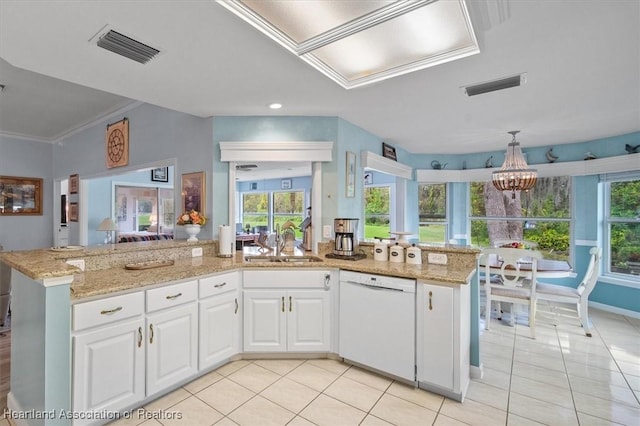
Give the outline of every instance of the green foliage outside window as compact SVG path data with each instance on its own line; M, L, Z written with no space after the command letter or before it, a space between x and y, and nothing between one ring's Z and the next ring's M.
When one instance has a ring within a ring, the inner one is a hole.
M364 238L374 238L378 237L385 238L389 238L390 234L390 186L382 186L378 187L364 187L364 205L365 213Z

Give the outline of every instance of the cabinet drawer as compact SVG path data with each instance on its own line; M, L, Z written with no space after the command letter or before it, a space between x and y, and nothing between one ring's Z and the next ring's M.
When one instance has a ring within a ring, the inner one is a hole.
M194 280L166 286L146 291L147 312L151 312L194 301L197 299L197 280Z
M202 278L199 281L199 297L204 298L238 289L239 279L239 273L235 271L233 272L225 273L213 276Z
M271 269L267 270L260 268L260 270L247 270L243 271L243 287L248 288L323 288L330 285L330 271L326 270L311 270Z
M144 295L142 291L134 293L110 297L94 301L74 304L72 307L72 316L73 322L72 327L74 331L85 329L114 322L144 314Z

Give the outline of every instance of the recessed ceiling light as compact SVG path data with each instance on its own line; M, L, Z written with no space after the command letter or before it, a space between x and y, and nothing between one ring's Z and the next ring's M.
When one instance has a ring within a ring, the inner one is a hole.
M282 104L278 103L273 103L269 105L269 108L272 109L278 109L282 108Z

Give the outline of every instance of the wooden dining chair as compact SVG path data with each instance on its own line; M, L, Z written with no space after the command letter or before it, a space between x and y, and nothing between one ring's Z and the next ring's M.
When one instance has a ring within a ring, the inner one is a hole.
M592 337L588 312L588 297L596 285L598 276L602 253L602 249L598 247L592 247L590 250L590 259L585 274L577 288L569 287L556 284L538 282L536 292L536 296L538 300L545 300L551 302L575 304L578 317L587 337Z
M536 289L537 277L537 261L542 258L542 254L537 251L509 248L484 248L481 254L485 257L484 286L486 298L485 329L489 331L492 301L508 303L514 305L527 305L529 314L528 323L531 333L531 337L535 338ZM514 324L515 314L514 306L511 306L510 325ZM497 263L490 260L492 258L497 258ZM522 269L525 264L530 267Z

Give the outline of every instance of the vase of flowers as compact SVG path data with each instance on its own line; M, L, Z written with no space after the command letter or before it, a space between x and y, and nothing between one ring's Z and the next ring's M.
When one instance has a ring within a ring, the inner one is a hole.
M177 225L184 226L185 231L189 237L187 240L189 242L198 242L197 236L201 229L201 227L205 225L207 221L207 218L199 212L194 210L184 213L178 218Z

